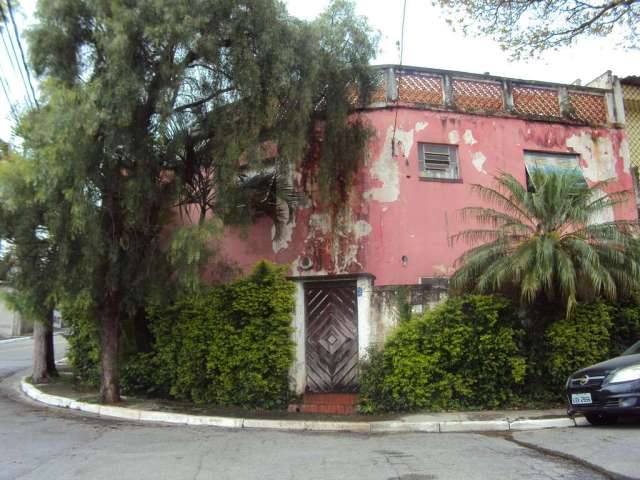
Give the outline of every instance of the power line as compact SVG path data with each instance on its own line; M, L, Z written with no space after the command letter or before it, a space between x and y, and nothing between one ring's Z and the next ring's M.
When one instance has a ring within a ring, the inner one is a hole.
M11 64L11 67L15 70L17 70L17 68L13 57L12 57L3 34L6 32L6 28L5 30L0 30L0 37L2 40L3 45L8 57ZM2 8L0 5L0 16L2 13Z
M404 38L405 26L406 10L407 0L404 0L403 6L402 17L401 29L400 50L399 66L402 66L403 60ZM395 156L395 140L397 128L398 112L398 104L399 100L398 96L398 92L396 92L396 97L395 101L396 105L394 119L393 131L391 143L391 148L392 156ZM407 162L409 160L404 160Z
M399 64L401 65L403 64L403 60L404 40L405 26L406 10L407 0L404 0L402 18L401 30L400 51L400 55Z
M29 102L32 102L32 99L29 93L27 82L20 64L11 33L5 29L6 31L0 32L0 39L1 37L6 52L12 67L14 71L18 72L19 76L20 76L25 93ZM5 32L7 36L11 47L11 52L7 45L4 36ZM2 10L2 8L0 5L0 13L3 17L6 22L7 19ZM13 58L11 54L11 53L13 53Z
M12 5L10 0L6 0L7 5L9 13L13 27L15 36L17 41L21 56L24 67L26 72L29 85L36 107L36 108L40 108L38 102L32 82L31 77L26 59L20 38L16 22L13 13Z
M22 82L22 86L27 99L28 103L33 104L32 98L29 93L29 90L26 79L20 64L14 42L11 34L9 30L5 28L3 31L0 31L0 38L2 38L2 42L10 62L12 68L14 72L17 72ZM8 24L9 20L2 7L2 3L0 1L0 19L4 24ZM10 44L11 50L9 48L4 37L5 32ZM7 86L10 87L10 82L7 81Z
M7 90L8 84L5 79L4 73L0 65L0 85L3 91L9 105L12 117L13 117L14 121L18 118L16 109L14 104Z
M2 41L3 46L9 60L10 65L14 72L18 72L22 80L22 85L29 101L31 101L28 90L26 80L17 60L17 56L14 49L14 56L12 56L4 36L4 32L0 31L0 38ZM11 37L9 37L9 38L11 42ZM10 45L13 47L13 44Z

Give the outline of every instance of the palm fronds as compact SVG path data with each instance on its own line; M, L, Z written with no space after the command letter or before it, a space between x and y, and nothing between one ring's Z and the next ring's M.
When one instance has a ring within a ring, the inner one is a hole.
M613 208L629 200L629 191L606 192L611 189L611 181L599 182L588 187L577 172L545 172L537 170L530 175L535 191L530 191L510 174L502 173L496 177L496 187L473 185L472 189L483 200L494 207L482 206L463 208L460 213L462 219L475 225L452 236L452 242L464 241L470 248L456 260L457 270L451 278L451 286L456 291L498 292L517 295L523 304L530 304L542 299L561 303L568 315L578 300L596 296L614 299L640 286L640 253L637 220L611 220Z

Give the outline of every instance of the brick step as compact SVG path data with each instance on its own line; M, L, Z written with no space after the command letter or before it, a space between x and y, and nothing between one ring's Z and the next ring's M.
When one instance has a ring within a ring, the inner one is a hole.
M312 413L337 414L353 414L357 412L358 402L358 395L349 393L305 393L301 404L289 404L288 412Z
M332 405L339 404L346 405L358 405L358 395L354 393L304 393L303 404Z

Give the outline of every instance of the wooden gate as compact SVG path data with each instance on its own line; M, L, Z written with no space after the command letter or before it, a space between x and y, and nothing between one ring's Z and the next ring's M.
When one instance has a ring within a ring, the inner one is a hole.
M306 322L306 390L312 392L354 392L357 388L358 342L356 285L355 281L328 281L305 284Z

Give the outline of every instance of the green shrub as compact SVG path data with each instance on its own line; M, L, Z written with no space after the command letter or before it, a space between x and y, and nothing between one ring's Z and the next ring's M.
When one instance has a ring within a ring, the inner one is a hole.
M640 340L640 304L630 300L625 302L621 302L614 305L611 311L612 326L610 332L610 356L616 356L620 354L634 343Z
M610 315L612 308L604 302L599 301L593 303L577 305L570 319L562 319L552 324L548 329L545 336L548 355L546 363L547 374L550 381L549 389L560 392L569 375L580 369L608 358L610 346L610 331L613 326Z
M435 410L474 407L494 408L509 403L513 398L514 386L523 381L525 370L525 361L519 353L519 339L521 335L517 318L509 302L501 298L477 295L451 299L423 316L401 324L379 352L372 352L369 360L362 368L360 393L363 411L401 411L421 409Z
M382 348L377 348L373 347L368 350L366 358L360 360L360 403L359 412L368 414L386 410L399 410L392 407L393 403L390 389L385 387L385 384L388 368L385 364L384 351Z
M149 308L154 339L154 359L145 358L143 363L130 368L140 370L135 374L154 377L155 386L142 385L143 389L153 388L177 398L212 404L272 408L286 405L289 393L289 369L293 361L294 349L292 338L291 316L294 308L294 284L285 279L282 268L261 261L249 277L230 284L215 287L208 292L188 296L170 306ZM126 376L128 384L135 387L134 382Z
M63 321L68 330L66 337L68 343L67 354L68 361L73 370L75 378L80 382L89 386L98 386L100 382L100 346L99 329L88 300L82 296L64 301L61 306L61 313Z

